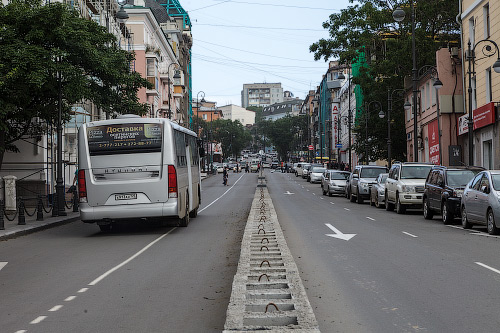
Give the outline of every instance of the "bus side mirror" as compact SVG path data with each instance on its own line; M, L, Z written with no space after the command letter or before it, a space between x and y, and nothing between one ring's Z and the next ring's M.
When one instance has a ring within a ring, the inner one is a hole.
M203 147L199 147L199 155L201 158L205 157L205 149Z

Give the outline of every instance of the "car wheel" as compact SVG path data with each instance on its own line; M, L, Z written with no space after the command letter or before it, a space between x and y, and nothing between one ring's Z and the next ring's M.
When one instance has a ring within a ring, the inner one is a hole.
M350 193L350 202L355 202L356 200L356 199L353 195L351 191L349 191Z
M468 220L465 206L462 206L461 212L462 218L461 216L462 225L463 229L471 229L472 227L472 225Z
M187 227L190 221L189 206L189 198L187 193L185 197L186 206L185 211L185 215L183 218L179 218L179 226L182 227Z
M394 209L394 204L389 202L388 200L388 196L386 191L385 196L385 207L386 211L393 211Z
M451 213L446 202L443 202L441 212L442 210L442 220L445 225L452 224L453 222L454 217Z
M112 228L112 224L107 224L103 225L99 225L99 227L102 233L103 232L110 232Z
M374 204L372 196L372 192L370 190L369 195L369 202L370 206L373 206Z
M357 193L356 200L358 204L363 204L364 201L361 195L360 196L360 191L358 187L357 189Z
M380 208L380 205L378 197L378 192L375 196L375 199L374 204L376 208Z
M430 220L433 218L433 213L430 209L429 206L429 202L428 198L425 198L423 204L423 215L425 219Z
M399 214L404 214L406 212L406 208L405 206L401 204L398 192L396 195L396 213Z
M494 215L492 210L490 209L487 214L487 226L488 234L492 235L496 235L500 232L499 228L497 228L495 224L495 220Z
M331 197L333 196L333 193L331 193L329 186L327 192L328 192L328 196Z

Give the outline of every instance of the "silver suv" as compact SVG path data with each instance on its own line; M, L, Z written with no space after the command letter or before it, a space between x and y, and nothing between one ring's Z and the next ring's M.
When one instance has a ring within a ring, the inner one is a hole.
M379 174L388 172L388 168L382 166L370 165L357 165L351 175L348 183L349 185L348 194L349 192L349 198L351 202L363 203L364 199L368 199L370 194L370 188L374 185Z
M404 214L407 207L421 208L423 204L423 195L425 187L425 182L430 170L432 169L433 165L428 163L408 162L398 162L393 164L389 173L385 186L385 193L386 211L392 211L395 207L398 214Z

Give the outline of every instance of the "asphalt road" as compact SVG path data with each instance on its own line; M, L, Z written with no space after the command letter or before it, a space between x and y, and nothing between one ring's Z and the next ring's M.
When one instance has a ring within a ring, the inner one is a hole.
M308 183L292 174L270 173L267 178L270 192L289 247L299 268L304 285L322 332L498 332L500 328L500 238L487 236L484 229L475 228L474 232L462 230L457 219L455 226L444 226L438 216L430 221L424 220L419 210L409 210L405 216L372 207L367 203L360 205L341 197L322 196L320 185ZM329 236L337 233L356 234L349 241Z
M223 187L221 174L203 181L202 204L198 217L192 220L187 228L146 226L139 224L124 226L112 233L101 233L96 225L87 225L79 221L0 243L0 332L220 332L223 328L230 296L232 281L238 262L242 235L257 182L257 174L230 173L229 186Z

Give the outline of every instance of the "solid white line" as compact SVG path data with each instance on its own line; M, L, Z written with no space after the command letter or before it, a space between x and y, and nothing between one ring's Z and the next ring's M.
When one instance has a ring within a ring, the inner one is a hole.
M32 324L37 324L41 322L48 317L46 316L40 316L38 317L29 323Z
M6 266L8 262L0 262L0 270Z
M78 293L82 293L88 291L89 288L81 288L78 292Z
M365 217L370 220L374 221L376 220L370 217Z
M156 243L168 235L172 232L178 228L176 227L169 231L147 245L139 251L126 260L106 272L88 284L91 286L95 285L102 280L112 273L125 265L130 262Z
M77 298L76 297L76 296L71 296L67 297L64 301L68 301L66 302L71 301Z
M217 198L212 202L208 205L198 211L200 213L204 211L204 210L208 208L224 196L239 182L244 175L243 173L238 180L227 190L220 196Z
M343 208L345 209L344 210L349 211L351 210L347 208Z
M49 310L47 311L51 312L54 312L59 310L64 306L62 305L57 305L55 306Z
M498 270L494 268L484 264L480 262L475 262L476 264L488 269L496 273L500 274L500 270Z
M464 230L463 227L451 225L445 225L448 227L458 229Z
M415 238L418 238L418 236L411 234L407 232L405 232L403 231L402 233Z
M472 232L469 234L482 236L496 238L500 238L499 236L491 235L486 233Z

